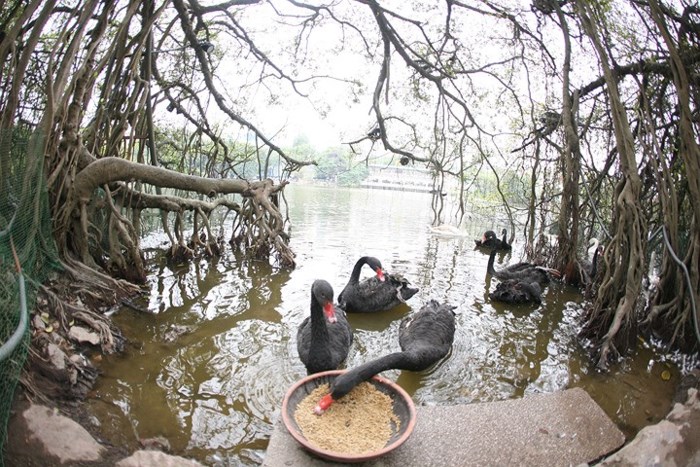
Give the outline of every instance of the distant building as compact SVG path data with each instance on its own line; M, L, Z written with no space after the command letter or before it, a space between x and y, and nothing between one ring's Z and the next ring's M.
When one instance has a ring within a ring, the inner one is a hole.
M362 182L361 186L368 188L420 192L431 192L433 188L432 176L429 170L421 168L399 166L375 165L368 165L369 174L366 179Z

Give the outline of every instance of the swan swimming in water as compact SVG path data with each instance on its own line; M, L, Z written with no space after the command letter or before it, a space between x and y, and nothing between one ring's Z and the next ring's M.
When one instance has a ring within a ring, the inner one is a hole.
M460 237L465 237L469 235L466 232L459 228L448 224L444 224L437 226L430 226L429 228L431 233L437 235L441 236Z
M501 280L513 279L524 282L528 284L536 282L542 286L550 282L550 275L557 277L561 275L556 269L539 266L526 262L522 262L507 266L499 270L494 270L494 261L497 250L492 249L487 265L487 273L492 275Z
M539 283L535 281L529 283L527 280L513 279L508 279L498 284L493 292L489 293L489 299L511 304L528 304L533 303L537 304L541 303L541 297L542 289Z
M330 393L322 397L314 409L315 414L321 415L335 401L348 393L357 385L378 373L391 369L418 371L425 370L446 356L452 347L455 331L455 307L435 300L430 300L417 312L404 318L399 326L399 343L402 350L381 357L354 368L338 376L331 385Z
M305 366L309 374L336 369L341 365L346 358L353 340L353 332L342 309L333 305L333 288L326 280L317 280L312 284L310 314L300 325L297 332L297 349L300 359Z
M388 310L406 302L418 292L418 288L412 288L407 280L398 274L385 274L380 261L376 257L363 256L356 263L347 284L338 297L338 303L347 313L369 313ZM361 269L366 263L377 275L359 282Z
M476 247L484 247L501 250L509 250L512 248L510 244L507 243L507 230L503 228L502 232L502 239L498 239L495 232L489 230L484 232L482 238L478 240L474 240Z

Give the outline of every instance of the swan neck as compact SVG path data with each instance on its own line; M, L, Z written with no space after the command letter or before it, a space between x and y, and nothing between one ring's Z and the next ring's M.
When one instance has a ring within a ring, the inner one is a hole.
M591 272L591 276L594 278L597 272L597 262L599 254L599 251L597 246L593 256Z
M349 284L354 284L358 283L362 267L367 263L367 257L362 257L355 263L350 277Z
M321 305L316 298L312 294L311 305L311 333L313 337L312 341L312 345L315 343L324 343L328 342L329 336L323 309Z
M487 266L487 273L490 274L495 275L494 264L494 262L496 254L496 250L494 249L493 249L490 254Z
M368 362L352 369L336 378L333 384L332 395L336 400L350 392L356 386L362 382L367 380L377 374L390 369L402 369L408 357L407 352L395 352Z

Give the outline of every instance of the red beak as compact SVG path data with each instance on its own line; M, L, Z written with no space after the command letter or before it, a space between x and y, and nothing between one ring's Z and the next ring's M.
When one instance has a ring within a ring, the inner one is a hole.
M376 271L376 275L379 280L383 282L384 280L385 282L385 276L383 270L380 268L379 267Z
M331 395L332 394L327 394L320 399L318 403L314 409L314 414L319 415L323 414L334 401Z
M338 320L337 319L335 315L335 310L333 305L332 302L328 302L324 305L323 309L327 319L330 323L334 323Z

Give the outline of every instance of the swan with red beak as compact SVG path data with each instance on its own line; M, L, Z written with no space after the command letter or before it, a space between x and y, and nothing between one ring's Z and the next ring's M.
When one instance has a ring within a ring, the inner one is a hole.
M310 315L300 324L297 334L297 348L300 359L305 366L309 374L336 369L343 363L347 356L353 340L353 331L346 318L344 311L339 307L333 305L333 289L327 281L319 279L314 282L311 289L311 298Z
M408 280L397 274L387 274L378 258L363 255L356 263L347 284L338 297L338 303L347 313L369 313L389 310L405 302L418 292L417 288L410 287ZM375 275L360 281L360 274L365 263L374 271Z
M332 383L329 394L324 395L313 409L317 415L321 415L336 401L347 394L360 383L369 379L376 374L389 369L396 369L414 371L421 371L427 369L448 355L452 347L455 331L455 307L431 299L417 312L404 318L399 327L399 343L402 351L391 353L356 367L336 377Z

